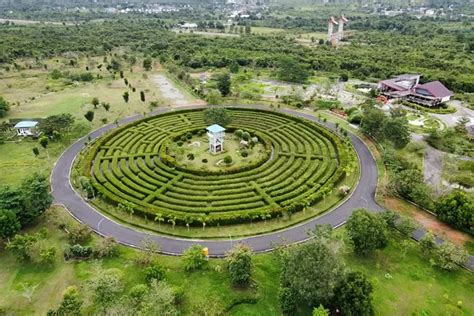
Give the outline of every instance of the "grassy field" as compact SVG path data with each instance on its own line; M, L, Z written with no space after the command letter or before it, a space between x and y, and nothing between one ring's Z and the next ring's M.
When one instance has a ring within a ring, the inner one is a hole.
M358 257L347 250L342 254L347 268L364 272L374 287L374 304L376 315L472 315L474 308L470 295L474 290L473 275L463 270L450 273L441 271L431 266L421 254L419 247L415 242L409 241L405 247L403 243L404 238L392 231L388 248L366 258ZM252 287L245 290L234 289L231 285L222 260L211 260L208 268L202 271L184 273L181 259L176 257L160 256L158 260L166 268L166 279L171 285L184 288L184 302L178 307L184 315L198 315L205 311L210 315L222 314L235 315L280 315L277 300L280 265L277 253L255 255ZM63 261L61 253L67 241L65 232L58 228L58 223L69 223L73 220L60 208L55 208L34 230L44 227L48 229L48 241L59 249L56 263L53 268L18 263L6 250L0 250L0 293L0 309L19 315L27 314L44 315L48 309L58 305L63 291L67 286L76 285L84 296L87 296L87 281L92 275L97 261ZM127 290L136 284L145 282L141 267L134 262L138 252L133 249L120 246L119 257L104 260L101 264L105 268L117 268L124 272L124 282ZM22 295L24 288L37 286L30 301ZM345 230L337 229L337 235L342 236ZM96 242L98 237L94 237L92 243Z
M39 158L34 157L32 150L34 146L40 148L36 140L15 138L0 146L0 184L18 184L24 176L35 171L49 173L55 161L64 150L73 140L82 136L91 130L127 116L150 111L150 101L156 101L162 106L174 106L175 89L170 79L167 84L161 85L157 82L157 76L161 81L166 80L162 72L156 71L145 72L139 66L124 69L124 76L136 91L126 86L124 80L117 74L115 79L92 67L102 61L98 58L83 58L78 60L78 66L72 67L66 65L66 60L60 59L46 61L48 69L40 68L28 69L28 65L33 61L25 61L22 70L14 70L0 74L0 95L11 103L11 109L6 117L0 120L19 119L35 119L63 113L70 113L76 118L76 125L73 132L64 140L60 142L50 142L48 148L48 155L42 148ZM51 79L50 72L54 69L74 73L81 73L87 65L94 75L101 74L103 78L90 83L78 83L71 85L67 85L64 78L56 80ZM100 104L95 110L91 102L93 97L98 97L100 102L110 103L110 110L106 111ZM90 110L95 112L94 120L90 123L84 118L84 114ZM184 93L183 100L190 102L195 101L191 95ZM125 102L122 96L127 90L130 94L129 102ZM146 102L140 101L140 91L145 91Z

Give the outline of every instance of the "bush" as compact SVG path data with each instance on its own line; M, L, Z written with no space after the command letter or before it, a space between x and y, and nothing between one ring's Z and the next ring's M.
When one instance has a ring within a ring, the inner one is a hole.
M68 229L68 238L71 244L81 244L85 243L90 240L91 234L91 229L87 226L83 224L79 224L75 223L70 227Z
M248 141L250 138L250 134L247 132L243 132L241 138L246 141Z
M195 158L194 154L190 153L188 154L187 155L187 159L190 160L194 160Z
M114 238L112 237L102 238L99 244L96 248L95 251L95 255L97 258L101 258L108 257L108 258L117 256L118 254L118 245Z
M188 132L186 135L186 139L188 140L192 139L193 135L191 132Z
M240 129L239 129L235 131L235 134L239 139L243 137L242 136L244 132Z
M151 266L150 266L145 269L145 279L148 284L151 284L153 280L160 281L164 279L165 272L164 268L160 265L159 264L155 264Z
M465 251L461 248L457 247L449 241L445 241L440 245L436 247L435 254L435 265L445 270L451 271L457 269L461 265L465 264L467 259L467 255Z
M376 249L385 248L388 242L386 234L387 227L385 221L380 217L364 209L360 209L353 212L346 223L347 234L353 245L356 252L362 254L366 254Z
M298 302L297 298L297 294L292 290L291 289L286 287L282 287L279 292L278 294L279 304L282 311L284 315L293 315L293 314L297 307Z
M227 165L228 164L232 163L232 157L228 155L224 157L224 161Z
M202 160L203 163L208 163L208 159L205 158L203 159Z
M184 264L184 267L185 271L197 270L203 268L207 263L207 261L203 251L203 247L201 245L197 244L192 246L183 252L183 256L182 256Z
M74 244L76 245L68 245L64 251L64 257L66 260L75 259L86 259L91 257L93 253L93 249L89 246L82 246L78 244Z
M249 153L247 152L249 151L243 150L241 152L242 157L248 157Z
M237 245L227 254L226 261L228 270L230 275L231 281L234 285L243 286L248 284L250 280L251 275L252 263L252 253L251 249L247 246L241 245Z
M179 147L182 147L184 143L182 141L178 141L177 144Z

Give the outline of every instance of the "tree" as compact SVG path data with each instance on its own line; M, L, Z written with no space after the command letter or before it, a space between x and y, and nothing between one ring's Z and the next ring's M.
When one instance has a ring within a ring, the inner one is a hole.
M180 315L175 305L176 298L175 294L173 290L166 282L161 282L153 281L147 293L143 297L139 306L140 311L141 311L140 315L158 315L175 316Z
M32 150L36 158L37 156L38 158L38 156L40 153L38 148L37 147L33 147Z
M142 102L145 102L145 92L144 91L140 91L140 98Z
M203 268L206 265L207 261L203 251L202 245L197 244L190 247L186 250L183 252L183 256L182 256L184 264L184 269L187 271L195 270Z
M94 118L94 112L92 111L87 111L85 115L83 116L90 122L92 122Z
M74 116L68 113L61 113L63 114L53 115L47 117L39 123L39 130L45 135L49 137L53 138L55 132L60 132L60 133L68 131L72 126L75 120Z
M344 277L334 291L335 305L339 308L343 315L352 316L370 316L374 314L372 303L372 295L373 289L371 284L361 272L349 272Z
M281 80L289 82L303 83L306 82L309 76L309 73L298 61L291 57L282 57L278 62L277 77Z
M0 239L7 239L13 236L18 232L21 227L21 225L14 212L10 210L0 209Z
M457 269L461 265L466 263L467 258L467 254L463 249L456 246L452 243L448 241L444 241L443 243L435 248L435 265L445 270L451 271Z
M95 96L92 100L92 102L91 102L94 107L94 109L97 109L97 107L99 104L100 103L98 98L96 97Z
M335 250L325 238L317 238L312 241L292 248L287 254L283 256L281 282L281 286L288 289L281 291L280 296L280 304L285 303L289 308L295 301L310 306L317 306L321 304L325 305L329 304L333 296L333 289L339 282L342 275L342 266Z
M373 137L379 139L384 136L383 129L385 122L387 118L383 111L373 106L369 106L364 109L363 114L362 120L360 125L363 132L368 135Z
M12 238L12 240L7 243L6 248L9 252L10 250L14 256L20 261L29 261L31 258L31 250L33 246L37 241L38 239L36 235L32 235L26 234L22 235L18 234Z
M123 98L126 103L128 103L129 99L129 92L127 91L123 93Z
M2 118L6 116L8 111L10 110L10 108L9 104L4 98L0 96L0 118Z
M48 145L49 141L48 137L44 136L42 136L41 138L40 136L39 142L42 147L46 150Z
M456 190L444 196L439 199L435 206L436 212L440 219L460 229L464 229L474 234L474 200L469 198L466 193L459 190Z
M84 301L80 298L80 294L75 286L69 286L63 293L63 298L60 305L57 310L52 310L48 311L47 316L81 316L81 309Z
M400 149L405 147L409 143L411 138L408 126L408 120L404 117L399 117L395 118L387 119L383 127L383 131L384 137L392 142L396 148Z
M233 61L230 66L230 69L229 69L231 73L235 73L234 74L239 72L239 66L238 62L234 61Z
M245 27L245 34L251 34L251 26L247 25Z
M234 285L240 286L244 286L248 285L251 276L252 264L252 250L247 246L241 244L237 244L231 251L227 253L226 260L228 270L230 275L231 281Z
M386 234L387 226L382 217L371 213L364 209L359 209L354 211L348 220L346 226L347 234L353 245L356 252L364 255L376 249L380 249L386 247L388 241Z
M104 270L100 268L94 274L94 276L89 280L88 284L91 295L91 299L95 305L102 309L104 312L118 301L119 297L123 290L122 274L120 270L116 269L112 269Z
M146 57L143 61L143 68L147 71L151 70L152 66L152 62L153 62L151 58L150 57Z
M435 236L431 231L427 231L424 236L420 239L419 243L421 250L424 255L428 255L432 250L435 246Z
M110 105L111 107L110 103L102 102L102 105L103 107L106 111L107 113L110 109Z
M229 114L227 109L223 108L209 108L211 109L206 109L204 112L204 118L205 122L207 125L218 124L225 127L231 123L231 118Z
M23 226L31 224L51 206L53 200L50 191L48 178L43 175L36 173L34 173L23 180L22 184L20 185L21 203L21 209L17 214L17 216Z
M231 78L229 73L227 72L225 72L217 76L217 87L222 96L224 97L230 94L231 90Z

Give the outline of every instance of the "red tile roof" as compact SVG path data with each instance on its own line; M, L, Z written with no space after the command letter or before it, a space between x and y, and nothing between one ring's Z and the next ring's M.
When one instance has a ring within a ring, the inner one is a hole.
M434 97L438 98L442 98L450 96L453 96L453 92L452 92L448 89L439 81L435 81L424 84L422 84L415 87L418 88L424 89L430 92Z

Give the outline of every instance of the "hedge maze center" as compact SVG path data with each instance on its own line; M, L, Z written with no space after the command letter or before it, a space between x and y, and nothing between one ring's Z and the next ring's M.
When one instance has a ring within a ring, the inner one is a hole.
M225 127L223 150L211 153L209 127L204 118L204 109L173 111L138 120L110 131L85 148L76 164L81 175L91 178L96 194L93 204L103 213L112 208L118 210L113 216L121 222L135 225L140 221L147 222L152 231L163 232L162 227L173 228L173 235L179 235L177 228L184 226L183 231L196 231L199 237L206 228L217 227L224 230L233 225L251 225L275 222L281 223L281 229L295 223L287 222L293 215L315 207L325 210L324 204L327 196L338 191L347 174L354 173L357 167L355 152L349 141L313 122L273 111L239 108L227 108L232 122ZM242 139L242 131L245 135L247 141ZM187 237L194 236L190 232Z

